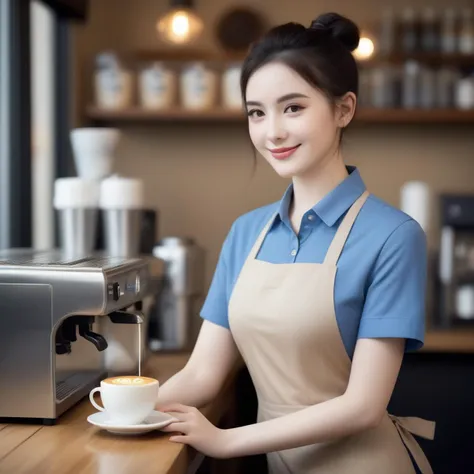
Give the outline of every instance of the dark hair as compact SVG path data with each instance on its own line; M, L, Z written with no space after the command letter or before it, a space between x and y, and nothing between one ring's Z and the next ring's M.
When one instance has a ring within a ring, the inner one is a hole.
M278 61L290 67L309 83L313 85L325 94L330 102L334 105L337 98L341 97L348 92L358 93L358 73L357 64L351 52L358 47L360 35L359 30L354 22L336 13L326 13L317 17L311 24L309 28L297 23L287 23L273 28L257 42L253 44L243 64L240 82L242 98L245 104L247 84L252 74L259 68L272 61Z

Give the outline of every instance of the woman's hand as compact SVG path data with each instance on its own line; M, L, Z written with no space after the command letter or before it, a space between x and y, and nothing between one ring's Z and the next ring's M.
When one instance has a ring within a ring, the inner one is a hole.
M159 411L170 413L177 420L161 430L165 432L177 432L182 434L169 437L170 441L189 445L198 451L207 456L214 458L226 458L227 456L229 443L227 431L218 428L208 421L206 417L196 408L179 404L174 404L163 407L159 407Z

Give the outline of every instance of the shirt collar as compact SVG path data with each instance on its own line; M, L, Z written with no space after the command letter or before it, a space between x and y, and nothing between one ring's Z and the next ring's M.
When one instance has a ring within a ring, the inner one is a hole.
M365 190L366 187L357 168L353 166L347 166L346 168L349 174L343 181L320 200L312 209L321 220L329 227L333 226L337 221L350 207ZM278 213L280 219L284 222L289 223L289 209L293 193L293 186L291 183L286 190L280 202Z

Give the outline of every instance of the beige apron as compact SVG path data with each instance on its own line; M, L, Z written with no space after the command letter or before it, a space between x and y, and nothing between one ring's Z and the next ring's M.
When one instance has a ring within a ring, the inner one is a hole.
M234 288L229 304L229 318L230 328L253 381L259 401L258 421L273 419L340 396L345 392L350 376L351 362L343 344L337 324L333 297L337 262L356 217L368 195L367 190L352 206L341 223L322 264L295 263L285 264L272 264L255 258L276 215L271 218L257 239L244 265ZM269 474L414 474L415 470L402 440L409 449L423 474L433 473L428 461L411 433L430 439L434 438L434 423L418 418L398 418L387 414L379 426L332 442L321 443L267 454Z

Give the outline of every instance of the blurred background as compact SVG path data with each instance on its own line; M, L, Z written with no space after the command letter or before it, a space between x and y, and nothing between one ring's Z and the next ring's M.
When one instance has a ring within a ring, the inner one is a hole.
M197 243L206 255L198 272L202 281L201 302L209 286L223 241L235 218L252 209L280 199L287 185L262 159L256 165L240 100L239 67L249 45L271 26L292 20L308 26L322 12L335 11L353 19L361 28L362 40L354 54L360 66L359 109L343 140L345 163L358 166L369 190L417 219L427 234L430 254L426 318L427 332L424 351L408 356L391 405L394 411L438 420L437 441L422 444L438 473L474 472L474 463L468 448L474 439L472 399L474 395L474 105L474 4L469 0L385 1L376 0L295 2L286 0L127 0L0 0L0 250L19 246L46 250L62 244L57 211L53 205L56 180L80 175L89 152L113 161L113 173L139 181L143 187L143 206L149 213L146 253L161 239L172 236ZM111 128L119 139L112 142L104 138ZM84 128L82 137L74 142L71 132Z

